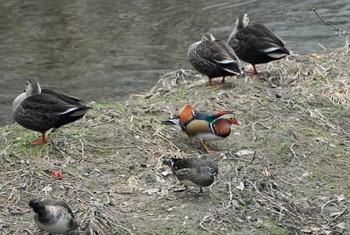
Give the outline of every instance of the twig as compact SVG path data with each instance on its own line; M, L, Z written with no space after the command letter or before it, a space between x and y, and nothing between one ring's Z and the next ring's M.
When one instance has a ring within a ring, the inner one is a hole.
M294 213L290 211L281 204L280 204L276 202L271 198L262 194L258 189L257 190L256 184L249 180L247 180L248 183L252 185L256 192L264 199L271 203L274 207L279 208L280 208L280 212L276 212L281 214L279 215L281 216L282 214L283 216L282 211L285 211L289 216L293 218L294 217L299 219L299 220L304 222L305 221L301 216Z
M203 223L207 221L205 220L210 216L207 215L205 216L204 216L200 223L199 224L199 225L203 230L208 231L210 231L205 227L204 227Z
M249 167L247 166L251 165L256 158L256 151L254 151L254 154L252 159L248 164L244 165L244 168Z
M323 218L327 220L329 222L323 212L324 212L324 208L329 204L337 201L337 199L333 199L326 202L326 203L322 205L320 214L321 214Z
M163 136L157 133L154 134L167 142L179 151L181 150L173 143L169 140Z
M229 188L229 198L228 203L226 207L226 209L230 208L230 207L232 203L233 196L232 191L231 182L228 181L227 184Z
M326 24L341 32L341 34L339 34L344 36L350 34L350 32L345 31L345 30L338 27L328 21L327 21L319 15L315 8L313 8L313 10L316 14L318 18L324 22Z
M347 208L344 208L343 211L342 211L332 219L330 220L328 224L332 223L334 221L340 217L344 215L347 210Z
M298 158L296 153L293 148L293 146L295 146L294 142L292 145L291 143L290 150L292 153L294 157L293 158L291 163L292 165L294 161L296 158L299 163L300 163L300 162L299 158Z

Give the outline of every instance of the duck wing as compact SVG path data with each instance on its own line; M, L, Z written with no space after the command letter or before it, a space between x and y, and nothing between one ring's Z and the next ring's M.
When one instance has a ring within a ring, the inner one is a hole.
M267 53L278 52L284 55L290 54L289 50L285 47L286 43L279 37L272 32L269 28L262 24L255 24L248 27L245 29L250 30L251 30L251 34L254 39L251 39L254 43L257 48L259 48L259 51Z
M16 110L14 114L14 118L16 122L29 129L41 132L44 132L52 128L58 128L64 125L79 119L91 108L80 104L73 104L65 102L57 97L46 93L42 93L40 94L31 96L26 98Z
M212 55L208 60L212 62L220 65L222 69L230 73L235 74L241 74L242 72L240 62L234 51L227 43L227 42L220 40L216 40L211 44L212 46L210 47Z
M183 180L196 178L199 173L200 173L197 169L193 168L181 168L183 169L176 170L175 169L174 174L178 179L179 181L183 181Z
M46 89L42 89L42 94L48 94L54 96L59 99L67 103L75 105L79 104L84 101L76 97L71 96L61 93L52 90Z
M44 201L46 205L53 206L59 206L65 208L69 213L72 217L72 218L76 218L75 217L72 211L72 210L69 205L65 202L64 201L60 201L45 199L47 200L42 200Z

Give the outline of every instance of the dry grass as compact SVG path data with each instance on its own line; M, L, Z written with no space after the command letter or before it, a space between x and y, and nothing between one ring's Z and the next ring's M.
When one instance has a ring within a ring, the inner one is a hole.
M349 154L350 135L349 92L350 86L349 55L347 51L340 50L329 54L306 56L294 55L285 60L258 67L260 71L267 70L256 77L231 78L223 85L207 86L207 79L187 70L179 70L161 77L157 85L147 94L140 96L131 96L127 103L99 104L83 119L49 134L50 144L35 147L28 144L37 137L32 132L17 125L8 126L0 129L0 163L3 167L0 177L0 230L2 234L43 234L35 225L27 202L33 197L48 197L67 201L82 223L77 234L195 234L199 232L206 234L324 234L346 233L349 223L348 205L350 188L347 184L350 167ZM177 114L185 103L193 104L196 109L211 112L219 110L234 110L242 124L224 141L211 143L209 147L211 151L208 155L201 149L199 143L160 124L160 121ZM177 184L173 177L164 177L162 173L168 169L161 164L162 159L174 156L184 158L191 156L214 159L220 166L220 178L199 197L194 189L188 193L171 191ZM59 181L50 175L50 170L60 170L65 178Z

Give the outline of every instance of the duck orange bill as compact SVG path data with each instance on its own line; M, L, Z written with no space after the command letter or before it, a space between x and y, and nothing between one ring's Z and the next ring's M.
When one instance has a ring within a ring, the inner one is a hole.
M241 124L237 121L239 120L236 120L232 122L234 123L232 124L239 125Z

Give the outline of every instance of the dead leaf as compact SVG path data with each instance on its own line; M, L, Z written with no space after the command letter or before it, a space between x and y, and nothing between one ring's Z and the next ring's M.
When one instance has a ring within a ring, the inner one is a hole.
M158 188L154 188L152 189L148 189L143 191L143 193L145 193L149 195L151 195L159 192L159 189Z
M340 194L342 195L338 195L337 199L339 203L340 202L343 201L345 198L344 194Z
M245 149L243 150L239 150L238 152L234 153L234 156L238 157L242 157L247 155L254 154L254 151L253 150Z
M321 56L319 54L311 53L313 54L309 54L306 56L310 59L319 59Z
M345 222L342 222L336 225L336 227L337 227L344 230L346 227Z

